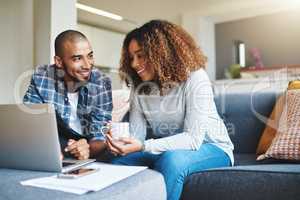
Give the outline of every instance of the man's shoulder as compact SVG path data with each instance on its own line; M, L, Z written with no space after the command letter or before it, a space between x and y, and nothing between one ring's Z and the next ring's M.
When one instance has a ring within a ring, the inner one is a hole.
M93 84L99 85L106 84L104 85L108 84L111 84L111 82L110 78L98 69L96 68L95 67L92 71L91 78L90 77L90 82Z
M55 66L53 65L38 65L35 69L34 71L33 78L48 77L54 77L55 70Z
M56 76L55 75L55 65L40 65L36 67L32 76L32 83L40 90L52 88L54 87L54 80Z

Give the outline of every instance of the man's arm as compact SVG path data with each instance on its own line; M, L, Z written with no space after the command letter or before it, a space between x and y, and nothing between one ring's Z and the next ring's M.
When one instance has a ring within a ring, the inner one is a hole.
M96 100L94 103L93 110L90 115L91 119L90 128L90 134L94 136L89 142L90 146L90 155L91 157L95 157L106 148L106 144L104 134L104 129L106 129L106 127L107 123L111 121L112 117L111 118L112 108L112 99L111 82L109 78L107 77L101 77L101 81L99 82L99 86Z
M70 139L67 146L64 150L65 152L69 152L72 155L77 159L82 160L90 158L96 158L99 153L103 151L106 147L106 142L102 140L90 140L88 143L86 139L82 139L78 140Z
M34 79L34 75L33 75L29 86L26 93L25 94L23 98L23 103L27 103L28 104L32 103L35 104L43 103L43 100L38 92L38 91L35 84Z

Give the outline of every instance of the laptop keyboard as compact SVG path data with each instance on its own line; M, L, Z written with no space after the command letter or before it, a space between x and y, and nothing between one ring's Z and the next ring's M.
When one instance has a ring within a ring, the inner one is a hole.
M75 164L74 163L66 162L62 162L62 166L65 167L71 165Z

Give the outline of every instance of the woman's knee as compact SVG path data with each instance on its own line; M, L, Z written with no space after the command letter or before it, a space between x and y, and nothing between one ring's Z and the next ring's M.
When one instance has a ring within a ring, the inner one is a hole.
M184 171L187 167L186 157L183 151L165 151L161 156L161 157L156 164L156 166L155 167L161 170L166 171L171 171L174 173L180 173Z

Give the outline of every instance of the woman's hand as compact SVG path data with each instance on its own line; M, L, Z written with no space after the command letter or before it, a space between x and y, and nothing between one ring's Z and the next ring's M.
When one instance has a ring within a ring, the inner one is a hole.
M134 138L121 138L117 140L114 140L110 134L107 134L107 145L109 150L115 155L120 155L124 156L130 153L141 151L143 146L141 142L138 140Z

